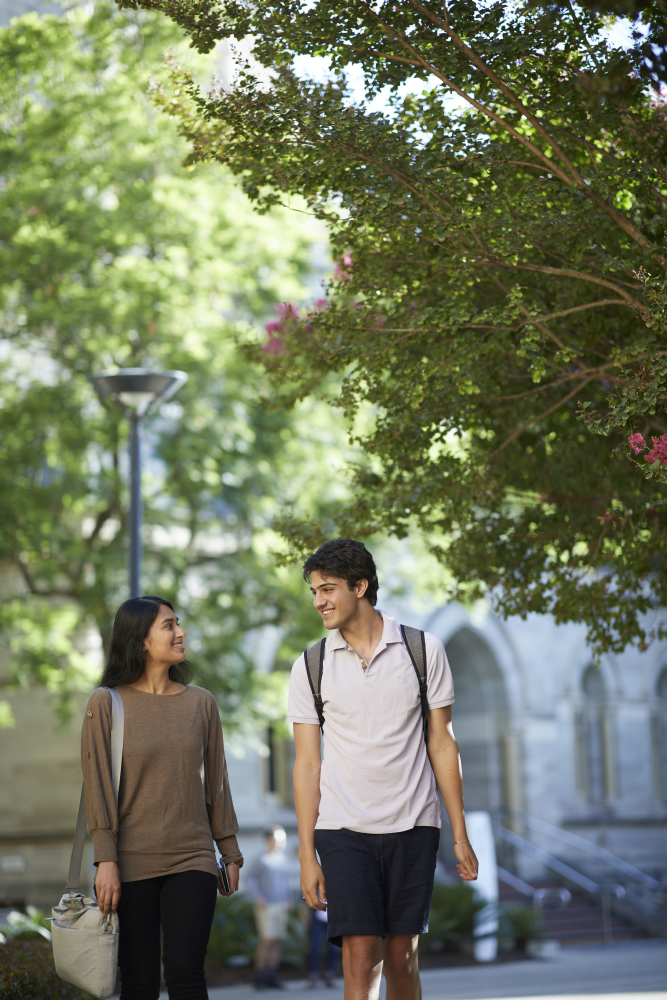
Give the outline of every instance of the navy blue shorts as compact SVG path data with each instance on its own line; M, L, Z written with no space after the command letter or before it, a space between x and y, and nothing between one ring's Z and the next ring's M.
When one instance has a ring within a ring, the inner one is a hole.
M315 845L324 874L328 907L328 941L342 948L342 936L353 935L421 934L427 932L440 832L438 828L424 826L401 832L386 834L366 834L345 829L335 830L315 830Z

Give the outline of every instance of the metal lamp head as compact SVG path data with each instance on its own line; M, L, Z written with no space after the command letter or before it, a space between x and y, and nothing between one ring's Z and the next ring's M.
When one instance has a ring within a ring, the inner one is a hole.
M129 416L146 417L161 403L170 398L189 378L185 372L175 370L169 371L154 371L140 368L120 369L116 373L103 372L87 375L88 379L95 388L101 400L114 402Z

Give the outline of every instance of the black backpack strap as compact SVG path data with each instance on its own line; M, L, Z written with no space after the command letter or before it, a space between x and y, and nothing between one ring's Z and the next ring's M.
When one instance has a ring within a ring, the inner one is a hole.
M303 654L308 678L311 689L320 726L322 730L324 725L323 702L321 694L321 687L326 639L325 637L307 649Z
M427 662L425 638L424 632L409 626L401 625L400 628L403 639L418 678L424 737L426 744L428 744L428 717L429 709L427 693Z

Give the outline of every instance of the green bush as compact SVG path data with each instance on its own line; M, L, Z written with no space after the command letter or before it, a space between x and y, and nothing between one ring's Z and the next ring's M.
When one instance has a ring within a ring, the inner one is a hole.
M56 974L54 966L51 947L46 941L34 940L15 940L0 946L0 1000L80 1000L88 995L61 980Z
M435 882L429 917L429 932L420 937L420 951L440 951L448 947L457 946L462 942L472 940L475 916L486 904L475 896L473 889L466 884L448 885Z
M49 942L51 941L51 931L50 924L43 913L35 907L28 905L26 914L13 909L8 915L6 923L0 925L0 945L12 940L32 940L41 938Z
M241 956L252 960L257 944L257 937L253 902L251 898L241 893L228 898L218 897L208 946L207 959L209 965L225 965L230 958ZM304 965L308 944L308 933L301 917L300 909L296 906L290 908L287 929L282 948L282 961L297 967Z
M209 962L216 964L225 964L232 956L242 956L252 959L257 943L253 901L247 896L238 893L227 898L218 895L208 947L207 957Z
M517 949L525 951L527 941L543 939L544 935L541 913L532 907L517 904L504 907L501 913L501 936L512 940Z

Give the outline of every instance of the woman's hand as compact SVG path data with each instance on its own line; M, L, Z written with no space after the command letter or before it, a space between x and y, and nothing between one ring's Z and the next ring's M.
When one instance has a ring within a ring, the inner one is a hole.
M230 885L230 891L229 895L231 895L238 891L239 885L239 878L240 866L235 863L228 863L226 867Z
M459 874L464 880L469 881L476 880L478 871L478 862L472 847L468 844L454 844L454 850L457 860L457 867Z
M121 885L118 864L114 862L100 862L97 867L97 871L94 882L97 899L101 913L106 914L117 911L121 893Z

